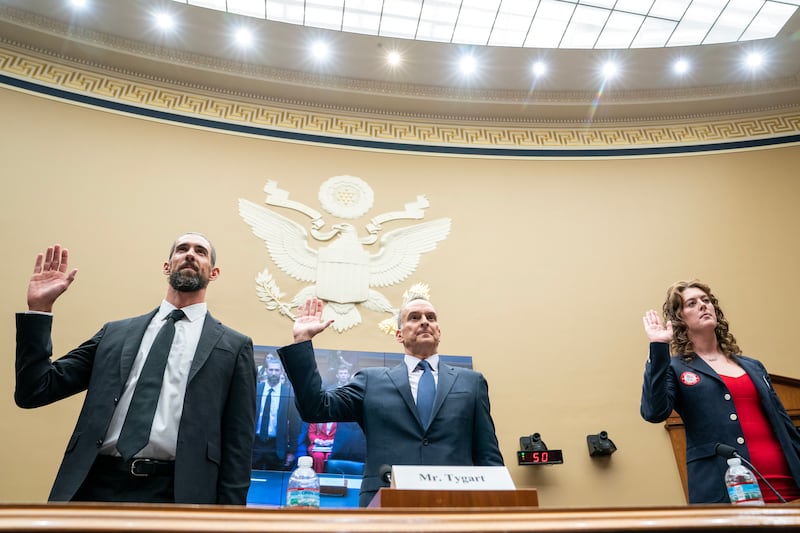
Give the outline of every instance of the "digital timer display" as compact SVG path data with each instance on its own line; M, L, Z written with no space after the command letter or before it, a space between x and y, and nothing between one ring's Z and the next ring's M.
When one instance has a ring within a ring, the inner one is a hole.
M518 465L538 465L559 464L563 464L563 455L562 450L546 450L542 451L518 451Z

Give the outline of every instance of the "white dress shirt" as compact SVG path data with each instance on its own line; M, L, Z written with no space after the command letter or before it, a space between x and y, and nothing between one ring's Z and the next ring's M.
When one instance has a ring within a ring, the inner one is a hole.
M256 425L256 430L259 435L265 439L269 437L276 437L277 431L277 416L280 400L281 382L271 388L265 380L260 406L258 410L259 414ZM269 417L267 435L261 434L261 427L263 416L267 415L264 411L267 396L270 390L273 390L271 397Z
M198 344L207 312L207 303L199 303L183 308L186 318L175 322L175 334L164 374L161 391L155 413L149 443L134 456L166 460L174 460L177 446L177 434L182 412L189 372ZM149 351L157 334L169 314L176 307L163 300L161 306L146 329L126 383L110 424L100 454L119 456L116 446L137 383Z

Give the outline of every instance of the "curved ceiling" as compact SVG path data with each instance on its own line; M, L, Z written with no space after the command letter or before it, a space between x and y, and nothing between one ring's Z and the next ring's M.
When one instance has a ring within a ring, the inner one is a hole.
M129 75L252 99L360 113L507 122L562 122L573 123L659 120L678 120L692 116L714 116L756 112L800 106L800 10L794 14L775 38L741 43L650 49L598 50L506 48L414 41L311 28L235 15L164 0L128 2L92 0L91 10L75 15L63 0L0 0L0 40L9 44ZM180 24L174 34L166 35L153 28L152 10L167 3L175 10ZM230 30L244 19L256 30L256 46L246 52L233 46ZM466 79L457 72L456 59L466 48L477 56L482 67L474 78ZM323 65L313 62L307 47L319 36L330 42L335 54ZM766 63L756 74L741 68L742 54L756 49L765 53ZM381 52L391 47L402 47L406 60L401 69L389 69ZM669 68L676 57L691 57L695 69L685 78L675 77ZM609 57L619 61L621 71L613 81L604 81L597 69ZM529 65L534 58L546 59L550 65L547 77L536 80L530 74Z

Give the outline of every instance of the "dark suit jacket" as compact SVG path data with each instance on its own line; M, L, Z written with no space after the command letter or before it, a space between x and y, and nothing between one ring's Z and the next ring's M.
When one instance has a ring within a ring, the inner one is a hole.
M393 368L378 367L361 369L346 386L326 391L322 391L322 381L317 367L311 341L286 346L278 351L288 377L293 383L301 416L306 422L324 422L328 421L357 422L363 428L367 442L367 457L359 504L365 507L384 483L379 477L382 465L418 465L503 466L503 462L490 413L487 382L481 374L471 370L453 367L440 362L437 390L431 420L426 428L420 421L409 384L407 367L403 363Z
M723 475L727 468L726 459L715 454L716 443L733 446L748 462L750 458L741 427L733 401L727 388L717 373L698 356L688 362L683 357L671 357L667 343L651 343L649 359L645 370L641 404L641 415L646 421L657 422L665 421L674 408L681 417L686 429L686 454L689 503L730 503ZM749 376L757 390L764 412L785 455L796 483L800 484L800 436L773 388L767 371L759 361L745 356L737 356L736 360Z
M250 470L255 414L255 372L251 339L225 326L207 313L189 375L177 443L174 486L176 503L219 504L245 504L250 481ZM52 316L17 313L17 340L15 401L20 407L33 408L51 403L83 391L87 391L83 406L50 494L50 501L70 501L81 485L95 460L147 326L157 309L145 315L108 323L90 339L55 362L51 362L52 350L51 336Z
M272 401L279 400L277 415L276 438L276 454L279 459L284 460L287 453L296 454L302 424L295 403L295 397L290 383L283 383L281 387L281 395L277 398L273 398ZM265 382L259 382L257 389L257 411L261 409L263 393L269 390ZM256 416L256 423L259 417Z

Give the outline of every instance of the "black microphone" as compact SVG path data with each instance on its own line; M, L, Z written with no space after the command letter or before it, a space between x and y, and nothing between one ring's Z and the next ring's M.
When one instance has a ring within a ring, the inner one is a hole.
M781 503L787 503L785 499L780 494L749 461L742 457L734 447L721 443L717 443L715 447L715 453L718 455L727 459L734 458L738 458L760 478L764 483L777 497Z
M387 484L391 484L391 480L392 466L384 464L380 466L379 471L379 477L383 482Z

